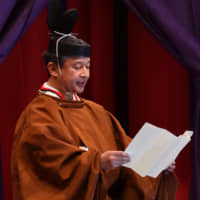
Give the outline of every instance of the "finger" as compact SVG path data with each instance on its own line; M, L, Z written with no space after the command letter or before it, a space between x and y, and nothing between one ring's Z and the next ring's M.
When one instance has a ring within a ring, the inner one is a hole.
M126 152L118 151L120 152L116 152L115 156L117 156L115 157L120 159L121 157L121 159L130 160L130 157L128 153Z
M173 172L175 168L175 166L171 166L167 168L167 171Z
M120 158L115 160L115 163L119 166L126 163L130 162L130 161L129 157L120 157Z

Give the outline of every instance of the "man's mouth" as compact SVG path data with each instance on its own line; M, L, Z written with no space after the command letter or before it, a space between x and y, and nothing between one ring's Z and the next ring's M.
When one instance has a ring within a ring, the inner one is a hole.
M86 83L86 81L79 81L78 83L77 81L77 85L80 87L85 87Z

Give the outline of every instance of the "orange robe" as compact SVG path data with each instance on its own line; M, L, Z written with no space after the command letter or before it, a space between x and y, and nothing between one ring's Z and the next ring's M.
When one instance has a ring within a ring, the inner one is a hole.
M166 176L164 173L156 179L148 178L142 178L131 170L122 166L110 171L104 171L100 169L100 158L102 153L108 150L124 150L131 139L127 136L117 120L101 106L91 101L83 99L80 101L67 101L48 96L40 93L27 107L20 117L17 124L15 132L12 153L12 166L13 192L13 200L132 200L173 200L176 192L176 179L172 172Z

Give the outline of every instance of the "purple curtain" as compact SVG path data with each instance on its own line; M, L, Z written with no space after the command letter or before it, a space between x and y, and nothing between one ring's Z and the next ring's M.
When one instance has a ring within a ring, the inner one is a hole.
M50 0L0 0L0 62L1 64L11 51L15 45L24 34L41 12L47 5L49 1ZM2 171L1 164L5 161L1 160L1 155L0 157L0 200L3 200L3 194ZM60 0L61 4L62 4L61 11L63 11L66 9L66 5L67 1L65 0Z
M1 174L2 168L1 162L2 163L1 161L1 157L0 158L0 199L3 200L3 184L2 179L3 181L2 176L2 172ZM1 155L1 151L0 154Z
M34 20L46 6L48 2L48 0L0 0L0 54L0 64L5 59L17 42L23 35L28 28L32 23ZM3 199L3 192L2 175L2 171L1 164L3 161L0 155L0 199Z
M1 0L0 13L0 64L5 59L17 42L23 35L25 32L27 30L34 20L46 6L49 0Z
M191 78L191 122L192 128L195 132L192 141L192 173L190 195L190 200L200 200L200 192L199 188L200 182L200 159L198 158L200 155L200 86L200 9L200 0L128 0L123 0L130 9L139 19L159 42L166 48L168 52L172 55L190 72Z
M184 0L180 1L176 0L170 1L172 0L150 0L152 1L144 0L124 0L124 1L135 15L136 15L153 35L172 55L178 59L180 63L193 73L200 73L200 65L199 67L200 59L200 36L198 36L200 32L200 26L198 22L200 22L200 15L197 10L200 5L200 1L196 0Z

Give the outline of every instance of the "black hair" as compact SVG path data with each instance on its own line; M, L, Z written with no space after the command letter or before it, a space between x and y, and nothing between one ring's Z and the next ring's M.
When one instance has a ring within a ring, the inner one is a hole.
M58 61L59 61L59 64L62 69L62 67L66 59L66 56L62 56L58 57L58 60L57 58L55 54L51 53L50 53L47 51L46 50L43 54L43 58L45 65L48 65L49 62L53 62L54 64L58 65Z
M50 74L47 67L49 62L53 62L54 64L58 66L58 61L59 59L59 64L62 69L62 67L66 59L66 56L61 56L57 59L56 55L48 52L49 51L45 51L43 54L43 59L46 66L47 71L48 75L48 79L50 76Z

